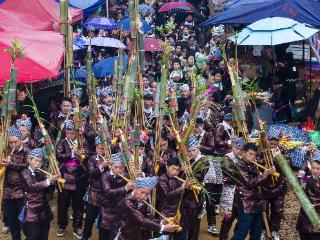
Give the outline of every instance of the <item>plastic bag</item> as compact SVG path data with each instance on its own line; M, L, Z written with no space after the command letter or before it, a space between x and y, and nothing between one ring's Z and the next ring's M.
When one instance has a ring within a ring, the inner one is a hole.
M308 134L310 138L310 141L315 144L316 144L317 147L320 147L320 132L318 131L309 131Z

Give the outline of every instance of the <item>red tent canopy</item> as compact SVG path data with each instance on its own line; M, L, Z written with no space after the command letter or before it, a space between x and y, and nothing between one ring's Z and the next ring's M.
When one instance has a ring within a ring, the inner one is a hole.
M27 30L53 31L58 31L60 28L60 10L59 3L53 0L6 0L0 4L0 30L15 31L22 29ZM69 6L69 13L72 19L72 23L82 20L82 9L76 9Z
M17 59L15 65L18 69L17 83L26 83L35 82L44 79L57 77L59 73L61 63L63 59L64 47L63 36L56 32L48 31L20 31L16 32L0 32L0 85L3 85L5 80L10 79L10 67L11 59L9 53L4 52L4 49L10 48L12 40L16 37L23 47L25 47L25 56L24 60Z

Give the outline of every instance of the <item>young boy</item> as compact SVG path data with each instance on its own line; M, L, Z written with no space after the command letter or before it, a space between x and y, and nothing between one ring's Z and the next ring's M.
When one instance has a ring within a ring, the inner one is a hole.
M23 193L21 181L20 176L20 172L27 168L28 162L27 162L29 151L27 147L23 145L21 138L21 133L15 126L11 126L8 131L8 136L9 148L7 152L7 158L3 159L2 163L0 163L0 166L6 167L6 170L4 178L3 198L4 200L4 214L7 218L9 225L11 236L13 240L21 240L20 229L20 225L18 217L24 204L23 197Z
M62 175L62 178L66 180L62 190L63 191L58 193L58 225L57 236L61 237L65 235L65 229L68 224L68 209L72 200L73 218L73 235L79 239L82 237L82 226L84 207L83 197L86 190L86 179L84 166L81 164L80 155L85 155L86 151L83 149L76 150L77 146L76 134L73 122L74 121L68 120L65 123L65 127L66 137L59 140L56 149L56 153L57 159L61 166L60 170Z
M109 163L107 159L106 159L104 146L101 143L100 135L95 138L96 152L95 154L89 158L87 168L87 172L89 185L88 192L88 199L86 209L86 215L84 227L82 240L86 240L90 238L92 234L92 229L94 222L98 215L101 207L103 198L102 195L102 187L101 176L108 168Z
M133 182L127 182L122 178L118 175L124 176L128 178L128 174L125 173L125 168L124 161L122 153L111 154L111 167L110 171L104 172L101 177L102 187L102 194L103 198L100 212L99 225L99 240L105 240L110 238L111 234L111 224L113 219L117 213L117 205L133 188Z
M16 121L16 125L18 129L21 133L22 134L21 138L23 142L29 149L33 149L36 148L36 142L32 139L30 137L30 133L32 126L31 119L24 114L20 116L22 117Z
M181 169L181 164L177 158L170 158L166 163L166 171L159 179L159 183L157 187L157 207L161 214L169 218L174 217L177 213L181 196L183 194L185 187L188 187L188 182L183 184L175 177L179 176ZM186 239L186 229L183 229L183 231L178 233L173 233L174 239L179 239L181 240ZM162 239L170 239L170 235L167 234L162 235ZM183 209L179 209L180 211Z
M112 220L112 227L116 233L118 231L117 239L122 240L142 240L143 230L144 229L155 232L174 232L178 229L178 225L172 224L162 220L160 223L157 220L149 218L142 213L139 206L143 201L147 201L149 198L153 188L155 188L157 184L157 177L147 177L143 178L138 178L135 182L132 193L125 198L120 201L118 205L118 212L113 222Z
M231 113L227 113L224 117L222 123L218 124L215 137L216 150L218 154L224 155L230 152L231 150L232 144L231 140L234 135L234 130L232 126L232 115Z
M50 227L50 222L53 218L53 214L50 208L49 203L45 196L46 191L51 184L54 184L59 177L59 175L50 175L47 177L36 169L41 168L44 155L44 150L41 148L37 148L30 151L29 157L28 159L29 167L22 171L21 175L21 179L24 192L25 207L24 207L22 215L24 216L22 222L23 220L23 231L26 237L26 240L48 240L48 236Z
M186 218L188 233L188 240L197 240L199 236L200 227L200 223L201 219L198 217L202 209L204 199L201 199L201 194L198 195L198 200L197 200L193 191L187 188L183 197L183 201L184 209L186 213ZM193 170L197 164L206 157L202 155L199 149L199 143L197 138L193 135L191 135L188 140L187 145L187 149L188 155L190 159L190 165L192 166ZM196 179L197 177L198 182L202 183L206 174L208 170L208 163L204 162L200 169L195 174ZM191 180L190 184L195 183L195 181Z
M223 181L223 189L221 197L221 205L222 211L224 214L219 235L219 240L227 240L228 238L229 232L231 228L233 223L237 216L237 209L235 203L234 205L235 190L235 185L233 180L228 178L229 177L225 177ZM233 151L225 155L227 158L235 164L242 158L242 150L245 143L244 139L242 138L237 138L233 140L232 150Z
M251 162L256 161L256 155L258 150L255 143L246 143L243 148L242 158L238 161L237 165L239 169L240 173L244 180L244 185L237 186L237 192L240 196L239 203L239 208L240 214L238 220L238 226L232 240L244 240L249 232L250 230L250 239L255 240L260 240L262 232L262 213L265 207L265 203L263 199L261 194L260 187L261 183L267 179L267 177L275 173L275 169L274 167L264 170L263 174L261 174L257 167Z
M316 151L313 155L311 159L312 159L311 166L311 175L307 181L305 189L306 194L309 199L314 206L315 210L320 214L320 158L320 152ZM320 239L320 230L313 227L308 218L301 208L299 215L296 228L299 232L300 238L302 240L316 240Z

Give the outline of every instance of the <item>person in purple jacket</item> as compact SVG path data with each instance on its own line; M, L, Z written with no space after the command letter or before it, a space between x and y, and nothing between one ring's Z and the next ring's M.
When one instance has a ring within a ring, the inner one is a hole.
M26 240L47 240L50 227L50 222L53 218L53 214L50 208L49 203L46 197L46 191L50 185L54 183L59 177L59 175L55 174L47 176L37 170L37 169L41 168L44 155L44 152L42 148L37 148L30 151L28 161L29 165L26 169L22 171L21 176L22 188L24 192L24 197L25 205L19 218L23 223L23 231L26 237Z

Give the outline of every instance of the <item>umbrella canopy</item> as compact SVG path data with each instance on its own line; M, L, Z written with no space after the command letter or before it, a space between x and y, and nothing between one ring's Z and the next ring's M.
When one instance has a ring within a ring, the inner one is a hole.
M144 41L144 50L148 52L162 52L164 50L162 46L161 46L163 42L161 39L149 38L145 38ZM126 47L129 49L131 49L132 45L131 43Z
M131 29L130 24L130 18L126 18L118 22L117 23L119 27L126 31L129 31ZM148 32L152 30L151 26L143 19L140 19L140 20L142 24L142 27L141 25L140 30L145 31L143 32Z
M187 10L196 10L196 8L191 4L187 2L167 2L169 3L165 3L159 10L159 12L168 12L173 9L178 8L183 8Z
M100 61L94 64L92 68L93 72L95 77L102 78L106 76L113 75L114 71L114 64L118 59L118 57L116 56L114 57L110 57ZM124 57L123 65L123 69L125 72L127 65L128 57L126 54Z
M270 45L272 46L280 44L303 40L308 38L314 34L319 31L319 30L305 24L302 24L288 18L276 17L271 18L266 18L258 21L252 24L245 28L238 34L232 36L229 39L235 42L236 40L239 45Z
M122 42L116 39L107 37L95 37L91 39L91 44L91 45L95 46L104 47L124 48L126 47ZM88 40L84 45L89 45L90 43Z
M77 50L84 48L86 48L87 39L79 36L78 36L74 38L73 43L74 47L73 48Z
M236 1L238 2L233 6L231 6L221 13L214 16L201 24L204 26L216 25L221 24L250 24L261 19L268 17L283 17L290 18L299 22L309 24L316 27L320 27L320 14L319 16L320 3L319 1L309 0L271 0L261 1L259 0L254 2L251 0Z
M74 73L74 77L76 80L77 81L84 82L84 84L87 80L87 73L85 68L79 68L75 70Z
M17 32L0 32L0 85L3 85L5 80L10 79L10 69L11 59L10 54L3 50L10 47L13 39L17 38L18 40L25 49L25 56L24 60L17 59L15 65L18 69L17 83L32 83L43 79L54 78L58 76L62 59L63 61L64 45L63 36L56 32L48 31L25 31L20 30Z
M92 30L96 30L100 29L107 30L114 30L119 29L119 27L116 22L112 19L104 17L100 17L102 18L93 18L86 21L83 25L86 28Z

